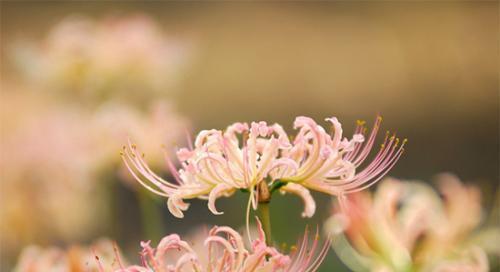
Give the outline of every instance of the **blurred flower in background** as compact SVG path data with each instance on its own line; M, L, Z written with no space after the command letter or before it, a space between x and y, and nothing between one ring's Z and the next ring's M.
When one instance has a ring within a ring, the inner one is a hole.
M118 103L108 103L101 106L92 116L93 127L95 135L103 135L99 140L101 143L99 153L105 154L105 161L100 165L105 165L110 163L122 169L125 168L121 160L119 155L121 148L126 142L129 139L144 147L144 151L151 163L153 169L163 166L165 156L169 156L169 153L158 151L162 147L167 150L173 148L179 145L183 145L189 132L188 121L176 112L175 108L171 102L167 100L161 100L150 104L146 111L142 111L126 105ZM123 173L120 178L129 179L131 175Z
M375 193L364 192L350 196L344 208L335 207L335 213L326 224L326 228L334 237L333 246L337 253L353 271L362 271L368 269L372 271L489 271L488 255L494 260L500 256L500 229L496 226L480 226L482 215L480 193L477 188L462 184L456 177L449 174L441 174L438 179L439 194L429 185L419 182L404 182L393 179L387 179L381 183Z
M12 48L14 60L26 77L45 91L59 91L63 95L92 101L118 98L135 101L147 101L155 96L162 95L173 90L187 63L191 45L172 37L168 37L152 19L145 15L135 15L120 17L107 17L101 20L94 20L90 18L75 15L66 18L52 28L45 38L38 42L18 41Z
M105 195L106 183L113 181L116 175L126 182L128 175L121 175L119 150L123 142L129 137L140 143L150 152L153 165L163 161L163 155L154 156L161 144L170 145L184 135L184 122L166 103L154 105L150 112L144 113L122 105L106 105L94 113L88 112L83 109L66 107L47 102L30 93L16 93L4 94L1 104L3 110L21 111L20 122L12 122L16 116L5 114L1 116L3 124L10 124L8 129L2 130L0 169L2 173L2 187L4 196L0 200L3 207L0 212L3 232L14 234L2 236L4 247L13 248L30 241L57 239L71 240L85 238L105 226L110 215L109 206L106 202Z
M97 20L71 15L60 22L39 42L16 42L11 49L16 63L20 69L21 82L2 81L3 88L1 98L2 116L0 171L2 175L2 192L0 216L1 232L13 234L1 236L2 254L13 255L22 247L30 243L66 242L88 240L109 229L116 216L112 210L111 183L117 180L124 181L131 188L128 176L123 174L119 153L122 145L129 137L145 148L154 167L162 162L164 154L156 152L162 144L168 148L183 142L188 127L187 122L177 111L171 95L187 61L191 46L176 39L169 39L152 19L144 15L121 16Z
M58 108L30 93L2 93L1 108L7 112L21 112L21 115L2 114L2 124L8 124L7 129L2 130L2 138L1 147L3 154L0 160L0 170L2 174L2 184L3 196L0 201L3 208L0 212L3 232L13 234L2 236L2 244L8 249L14 249L26 243L42 240L79 238L88 231L98 214L107 208L97 208L104 203L98 201L95 185L97 181L93 179L91 170L99 159L96 153L96 136L89 133L89 125L80 111L67 108Z
M118 248L108 239L102 238L89 246L73 245L66 250L55 247L44 248L32 245L27 247L22 251L17 264L13 271L16 272L45 272L49 271L66 272L95 272L99 271L99 262L95 259L98 258L100 262L112 265L117 265L118 261L125 262Z

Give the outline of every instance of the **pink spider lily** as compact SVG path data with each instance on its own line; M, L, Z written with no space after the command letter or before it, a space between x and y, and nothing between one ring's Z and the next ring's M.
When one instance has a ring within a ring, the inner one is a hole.
M303 199L305 206L302 216L311 217L315 211L315 203L308 189L338 196L342 199L344 195L362 190L376 182L390 170L402 154L405 141L400 145L396 137L387 135L377 155L364 169L358 170L370 153L380 126L381 118L377 118L372 130L366 140L363 123L359 123L351 139L343 138L341 125L336 118L327 118L333 125L331 135L309 117L297 117L293 126L299 130L292 143L282 127L278 124L268 125L264 122L238 123L231 125L224 131L212 129L200 132L194 142L194 146L179 149L177 155L182 167L178 171L166 155L167 163L176 182L167 181L155 174L148 166L136 146L129 142L122 153L123 160L134 177L147 189L161 196L166 197L169 210L175 216L181 218L189 206L184 200L194 198L207 199L209 209L215 214L222 214L215 207L215 200L221 196L230 197L237 189L250 192L249 205L256 209L261 196L257 185L264 183L271 193L278 190L282 193L294 193Z
M215 271L238 272L268 271L311 272L316 271L324 259L328 251L329 241L320 247L317 233L312 243L309 243L307 231L298 247L294 248L290 255L283 254L273 247L266 246L265 237L259 222L259 238L253 241L250 251L246 248L241 235L230 227L213 227L204 237L204 241L195 241L188 242L183 240L176 234L168 235L161 240L156 248L151 247L150 242L142 242L141 245L143 249L141 253L142 264L124 267L118 259L120 268L115 272L174 272L193 271L202 272ZM105 272L104 266L98 260L100 271ZM202 246L197 245L201 242Z
M440 175L439 188L442 197L427 184L416 182L403 182L393 179L388 179L382 182L374 194L363 192L349 196L343 208L337 206L335 213L327 222L326 229L333 234L333 247L352 270L389 271L488 271L488 247L497 248L486 243L498 243L498 229L491 231L475 231L480 223L481 211L479 191L475 187L463 185L457 178L451 175ZM463 216L465 210L468 216Z

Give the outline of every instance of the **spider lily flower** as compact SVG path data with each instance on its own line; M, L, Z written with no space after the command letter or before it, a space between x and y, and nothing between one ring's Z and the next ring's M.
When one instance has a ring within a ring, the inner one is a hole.
M185 241L177 234L168 235L161 240L156 248L151 247L150 242L142 242L141 245L143 249L141 253L142 264L126 267L120 267L116 272L146 272L195 271L199 272L218 271L238 272L269 271L311 272L316 271L324 259L329 247L329 241L320 248L317 233L313 242L309 243L307 231L300 245L299 244L289 256L281 253L275 248L266 245L265 236L259 222L259 238L253 241L250 250L245 246L242 236L232 228L224 226L220 227L214 227L204 235L202 241ZM101 272L105 271L103 265L99 264Z
M393 179L384 180L373 195L367 192L363 192L349 196L346 201L345 206L340 208L337 204L335 214L326 222L326 227L333 236L333 247L351 269L355 271L363 270L380 271L488 271L488 254L492 253L481 240L498 244L498 229L491 231L473 231L479 226L481 217L480 197L477 188L463 185L456 177L449 175L440 175L438 187L442 197L427 184L416 182L403 182ZM477 239L485 235L490 239ZM498 245L492 251L498 252ZM467 211L466 216L462 211Z
M122 154L125 163L134 177L147 189L161 196L168 198L167 204L170 211L175 217L183 217L183 212L190 206L183 200L195 198L207 199L209 209L215 214L222 214L215 208L215 200L222 196L229 197L237 190L250 191L249 205L255 209L263 196L257 185L264 183L271 194L278 189L281 193L293 193L302 198L305 204L303 217L311 217L315 211L315 203L308 189L338 196L342 199L344 195L362 190L374 183L392 168L403 152L404 141L400 146L398 139L387 134L384 143L375 157L363 170L357 170L365 161L374 143L382 119L378 117L370 134L365 142L365 129L363 123L359 123L354 135L351 139L343 138L341 125L336 118L326 119L334 125L331 135L309 117L297 117L294 124L298 132L292 143L281 125L276 124L270 125L264 122L238 123L229 126L225 131L215 130L206 130L199 133L194 142L194 146L178 149L177 156L181 164L181 169L177 171L167 155L167 163L177 182L166 181L151 171L136 146L129 142Z
M157 96L168 90L173 90L177 83L180 75L188 64L193 50L191 42L175 39L166 34L153 19L145 15L138 14L126 16L114 16L95 19L79 16L68 16L52 27L42 40L36 41L18 41L11 46L13 60L26 80L44 90L57 91L64 94L72 90L70 96L78 95L81 101L87 101L93 103L98 103L111 97L120 96L134 102L141 101L146 103L152 95Z

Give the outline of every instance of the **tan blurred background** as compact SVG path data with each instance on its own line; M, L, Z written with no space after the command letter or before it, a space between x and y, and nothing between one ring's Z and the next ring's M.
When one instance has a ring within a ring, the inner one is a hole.
M378 112L384 117L383 128L392 130L409 139L407 152L389 175L401 178L431 180L433 175L445 171L453 172L464 180L480 185L485 196L485 204L490 208L499 179L499 3L494 1L386 2L257 3L239 3L219 2L207 3L125 2L41 2L1 2L1 80L3 93L15 92L24 83L10 62L8 46L14 41L23 38L41 38L56 23L69 14L81 14L97 18L110 15L142 13L158 22L169 36L192 41L194 50L190 65L182 75L174 93L169 95L179 112L191 121L194 131L215 127L222 128L235 121L263 120L282 123L289 131L296 115L308 115L318 120L335 115L343 122L345 131L351 132L357 119L372 120ZM286 221L295 228L285 228L275 236L280 240L290 240L306 223L318 224L330 210L324 197L317 215L310 222L303 222L296 210L301 208L298 199L279 198L274 211L274 222ZM193 226L201 221L241 225L242 216L238 210L231 210L230 200L221 200L221 210L228 210L224 216L215 218L208 216L204 203L195 203L181 223L166 213L163 220L167 232ZM102 233L136 246L140 235L125 235L139 228L130 226L119 235L108 229ZM332 253L323 271L339 266ZM123 188L118 190L124 204L133 196ZM137 216L134 210L124 208L120 217L133 218ZM1 111L6 115L15 115L19 113ZM294 207L284 212L278 208ZM9 259L2 268L13 263Z

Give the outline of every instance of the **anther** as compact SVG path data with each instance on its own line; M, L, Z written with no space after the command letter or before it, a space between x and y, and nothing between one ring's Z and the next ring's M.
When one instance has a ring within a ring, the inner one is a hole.
M281 248L283 252L285 251L287 247L287 243L283 242L281 245Z
M356 124L359 126L364 126L366 122L367 121L361 120L356 120Z

